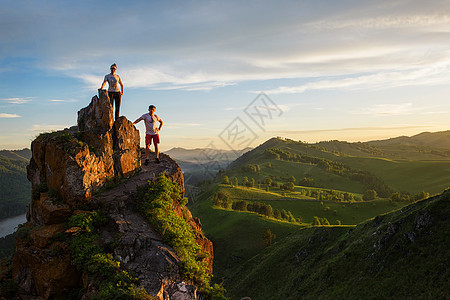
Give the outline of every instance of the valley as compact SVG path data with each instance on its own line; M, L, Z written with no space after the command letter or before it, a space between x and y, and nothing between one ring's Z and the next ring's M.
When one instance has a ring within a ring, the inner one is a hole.
M215 248L214 273L216 282L223 282L226 289L241 291L232 295L241 297L248 286L238 280L246 280L241 266L246 265L250 273L256 267L254 260L274 247L282 247L296 236L314 236L319 227L338 238L344 233L370 222L380 216L388 216L409 205L415 205L430 196L441 194L450 184L450 159L441 155L447 151L441 148L433 152L436 157L432 157L431 150L420 156L419 147L433 148L429 145L396 145L403 150L403 157L398 157L398 151L392 151L394 146L390 143L387 151L383 145L375 146L368 143L324 142L313 145L280 138L274 138L245 153L219 172L214 180L207 181L197 186L204 192L193 199L188 204L194 215L201 219L205 233L213 241ZM254 212L255 203L269 207L264 213ZM273 236L274 245L270 246L264 241L268 230ZM258 276L258 287L268 284ZM282 217L283 211L293 216L290 220ZM273 269L275 265L267 265L266 268ZM278 157L273 152L282 153Z

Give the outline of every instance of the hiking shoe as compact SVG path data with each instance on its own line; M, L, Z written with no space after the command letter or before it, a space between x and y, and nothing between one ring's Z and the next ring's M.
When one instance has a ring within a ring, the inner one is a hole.
M155 162L157 163L161 163L160 162L159 158L155 158Z
M149 159L145 159L144 165L148 165L149 163Z

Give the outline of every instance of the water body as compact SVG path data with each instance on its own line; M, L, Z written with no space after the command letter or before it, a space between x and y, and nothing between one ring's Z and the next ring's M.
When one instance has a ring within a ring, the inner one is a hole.
M26 213L21 215L14 217L9 218L2 221L0 221L0 238L5 236L11 234L17 230L18 226L18 225L22 224L26 222Z

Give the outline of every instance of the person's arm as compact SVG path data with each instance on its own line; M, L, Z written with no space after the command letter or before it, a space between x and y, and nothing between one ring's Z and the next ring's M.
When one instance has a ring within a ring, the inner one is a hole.
M139 118L135 121L134 120L133 125L141 121L142 120L144 119L141 117Z
M106 75L104 79L104 80L100 88L101 91L104 87L107 81L106 79Z
M160 124L158 130L160 131L163 125L163 123L162 119L159 119Z
M121 87L121 95L123 95L124 87L124 86L120 77L119 78L119 83Z

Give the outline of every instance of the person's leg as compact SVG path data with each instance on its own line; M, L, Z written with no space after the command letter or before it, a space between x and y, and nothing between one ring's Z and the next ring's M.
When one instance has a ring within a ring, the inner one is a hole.
M151 141L152 139L150 135L146 134L145 141L146 146L145 150L145 154L146 156L145 163L143 164L148 165L149 161L149 157Z
M111 107L113 107L114 103L114 92L107 92L110 102Z
M160 159L159 158L159 151L158 144L156 143L153 145L155 146L155 150L156 158Z
M159 144L160 142L159 135L157 134L153 136L153 142L155 147L156 161L158 164L159 162Z
M119 117L120 111L121 99L121 95L120 93L116 93L115 102L115 119L116 121Z

